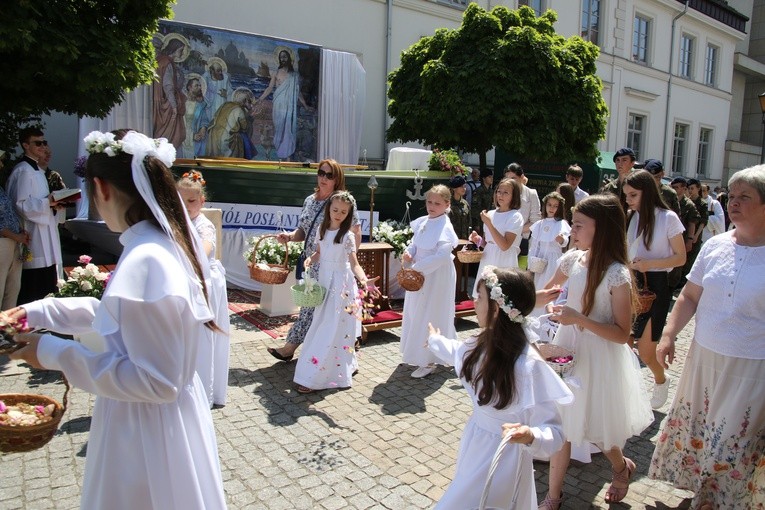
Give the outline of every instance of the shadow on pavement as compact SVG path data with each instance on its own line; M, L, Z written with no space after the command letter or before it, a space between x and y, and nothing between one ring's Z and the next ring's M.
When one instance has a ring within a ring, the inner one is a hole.
M415 379L411 377L411 372L416 368L408 365L400 364L384 383L378 384L374 389L369 401L380 406L383 413L387 415L410 414L416 414L426 412L425 400L431 395L439 391L447 380L454 378L452 367L439 367L430 375L421 379Z

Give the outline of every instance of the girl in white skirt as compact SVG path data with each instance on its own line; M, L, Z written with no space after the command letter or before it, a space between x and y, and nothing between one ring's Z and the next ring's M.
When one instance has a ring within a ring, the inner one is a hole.
M615 503L623 500L636 467L634 462L624 456L622 451L627 439L643 431L653 420L653 414L642 384L642 377L637 359L627 344L630 337L632 314L631 274L628 266L624 212L618 197L603 194L587 197L575 206L571 236L579 249L567 252L561 259L558 270L548 286L568 284L567 304L553 306L553 318L561 324L553 342L575 352L576 365L570 371L571 380L578 380L578 384L572 388L575 398L574 404L562 410L564 433L568 441L550 460L549 493L540 507L548 510L557 510L563 502L562 487L571 454L571 445L588 446L592 442L602 450L612 464L612 482L605 495L606 502Z
M225 268L215 256L217 238L215 226L201 211L206 201L205 180L200 172L193 170L184 174L177 184L178 190L193 224L201 240L210 265L210 280L208 284L211 311L215 314L215 321L219 329L215 331L208 330L210 342L200 347L197 370L203 383L211 405L224 406L226 402L228 380L230 340L229 336L230 324L225 274Z
M537 257L546 261L545 269L534 272L535 288L543 288L556 272L558 260L563 253L563 249L568 245L570 230L570 225L564 218L564 211L567 203L559 192L551 192L542 199L543 219L536 222L530 227L531 233L529 252L529 256Z
M318 275L318 283L327 290L324 300L315 310L295 371L294 379L299 393L309 393L320 389L343 388L352 386L352 376L358 367L354 349L357 322L354 310L356 306L357 287L354 275L363 287L367 286L367 278L357 258L354 236L350 231L356 206L354 198L346 191L334 192L327 202L323 220L318 232L319 238L316 252L305 261L306 269L312 264L321 262Z
M513 437L503 452L488 495L487 506L493 508L531 509L537 506L533 469L533 456L548 458L563 445L562 423L557 405L571 405L573 395L561 378L549 367L536 349L530 344L525 329L526 317L534 307L536 297L532 278L526 273L516 269L506 270L487 266L479 276L478 295L475 306L478 323L483 329L478 335L463 342L446 338L431 326L428 347L444 362L453 365L473 403L473 412L466 426L461 440L455 475L445 494L436 506L437 510L478 508L493 456L502 439L504 429Z

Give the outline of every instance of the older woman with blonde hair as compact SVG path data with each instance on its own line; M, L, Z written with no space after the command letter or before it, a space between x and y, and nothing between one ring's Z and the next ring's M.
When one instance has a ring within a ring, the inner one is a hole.
M693 338L674 399L659 437L649 472L651 478L667 480L677 487L695 492L691 508L706 509L738 509L763 508L765 504L765 356L765 302L762 291L765 283L765 164L736 172L731 178L728 209L734 230L712 237L703 245L665 327L657 349L657 360L665 367L674 361L676 336L695 314L696 323Z
M325 159L319 162L317 173L317 185L313 193L305 199L300 216L297 229L289 233L278 234L279 241L304 241L304 252L309 255L315 252L318 240L317 233L323 220L326 202L335 191L346 191L344 172L341 166L333 159ZM281 361L287 362L291 361L297 348L303 341L313 319L314 307L301 307L298 318L289 330L285 344L280 348L267 348L268 352L274 357ZM354 235L357 249L361 241L361 232L358 212L354 211L351 231ZM310 266L309 272L313 278L317 279L320 262Z

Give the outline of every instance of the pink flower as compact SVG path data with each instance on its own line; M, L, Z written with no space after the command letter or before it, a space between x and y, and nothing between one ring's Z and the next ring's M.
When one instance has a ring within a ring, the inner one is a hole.
M734 479L737 480L741 480L743 477L742 473L739 471L734 469L734 470L729 473L729 476Z
M38 414L44 414L45 409L44 408L42 405L38 405L34 407L35 412Z
M0 400L0 413L4 413L7 411L7 407L4 402Z
M311 359L312 364L317 365L318 365L319 361L317 357L313 356Z
M78 260L78 263L83 265L87 265L88 264L92 261L92 257L91 257L87 255L81 255Z

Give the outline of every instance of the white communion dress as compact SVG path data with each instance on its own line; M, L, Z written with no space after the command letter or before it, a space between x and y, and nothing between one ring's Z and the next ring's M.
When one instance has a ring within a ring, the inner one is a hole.
M573 445L579 446L591 443L602 445L605 451L614 447L623 448L627 439L640 433L653 422L653 414L643 382L638 359L627 344L620 344L603 339L587 329L581 329L576 325L560 325L553 342L575 352L575 365L571 370L568 380L575 397L574 405L561 409L565 435ZM629 268L614 262L607 270L595 293L593 309L588 316L597 322L614 323L610 295L611 289L631 282ZM566 253L560 260L560 269L568 278L567 306L581 312L588 270L580 261L586 252L574 250Z
M570 227L566 220L557 220L553 218L546 218L535 223L531 227L531 234L529 252L529 256L541 258L548 262L543 272L534 273L534 281L536 289L543 289L554 275L558 266L558 261L563 253L563 247L568 245L570 231ZM560 234L563 238L563 243L557 243L556 238Z
M312 322L308 331L295 369L294 382L313 390L352 387L352 374L358 367L355 353L356 325L358 321L353 309L358 288L349 261L349 254L356 251L353 233L347 232L340 243L334 242L337 230L326 230L323 239L317 240L320 248L319 284L327 290L323 303L315 308Z
M484 266L491 265L500 268L515 268L519 267L518 260L524 222L523 217L518 210L512 210L500 212L495 209L487 213L491 220L494 226L503 236L507 233L511 232L516 234L514 241L507 250L501 250L494 240L492 235L488 228L484 227L485 240L486 244L484 248L483 255L479 264L477 275L481 276ZM477 278L473 291L474 296L477 292L477 286L480 278Z
M213 318L199 284L189 280L172 241L156 227L145 221L132 226L119 237L124 250L100 302L93 298L48 298L25 305L30 324L70 334L96 330L105 340L106 352L96 354L80 344L48 334L42 336L37 352L41 364L49 369L62 371L72 385L96 395L89 437L81 504L85 509L199 509L226 508L214 428L207 398L195 369L199 344L205 340L205 322Z
M529 446L509 443L502 454L489 491L487 508L537 509L537 502L532 458L548 458L562 447L564 443L559 406L568 406L573 400L572 393L563 381L546 363L532 345L528 345L515 364L516 396L510 405L502 409L497 409L491 405L478 405L477 390L462 377L461 382L473 403L473 412L466 425L461 439L455 474L452 482L435 508L439 510L462 510L478 508L493 456L502 439L502 425L506 423L518 423L529 426L535 439ZM476 346L476 338L472 337L465 342L449 339L441 335L433 335L428 338L429 348L445 363L454 365L456 374L460 374L464 358Z
M424 346L428 335L428 322L448 337L456 337L455 314L456 272L453 262L453 249L458 245L458 238L447 215L444 214L435 218L425 216L418 218L411 223L414 234L412 241L407 251L413 258L412 269L422 272L425 278L422 288L415 292L405 292L400 349L405 364L423 367L438 362L438 358Z

